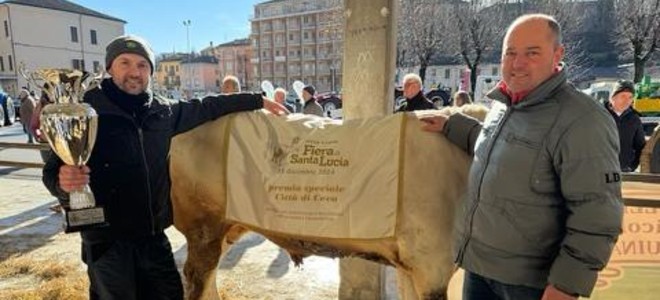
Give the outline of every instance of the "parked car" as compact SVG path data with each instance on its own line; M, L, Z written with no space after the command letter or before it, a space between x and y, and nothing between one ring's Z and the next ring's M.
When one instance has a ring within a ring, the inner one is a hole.
M15 121L16 115L16 111L14 107L14 102L11 97L4 92L5 91L0 91L0 105L2 108L2 113L3 115L1 120L0 118L0 123L5 126L12 125Z
M342 104L341 95L337 94L333 92L329 92L327 93L317 94L317 99L318 103L322 106L325 112L331 111L342 108Z
M298 113L302 113L302 102L297 97L295 93L296 92L291 91L287 93L287 96L285 100L287 104L295 109L296 110L292 112Z
M435 106L439 108L452 105L452 99L449 91L445 89L439 88L434 88L425 93L425 97L433 102Z

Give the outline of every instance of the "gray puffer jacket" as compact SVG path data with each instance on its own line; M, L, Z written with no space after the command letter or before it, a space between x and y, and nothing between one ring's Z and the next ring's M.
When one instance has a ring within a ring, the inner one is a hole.
M543 289L549 283L568 293L589 296L594 286L598 272L606 265L621 229L623 209L618 159L619 143L616 125L602 106L567 83L565 72L561 71L536 88L519 103L511 105L509 98L497 89L488 93L494 104L482 126L476 121L461 115L450 116L444 132L450 140L475 156L469 175L467 197L456 218L455 259L460 266L469 271L507 284L520 285Z

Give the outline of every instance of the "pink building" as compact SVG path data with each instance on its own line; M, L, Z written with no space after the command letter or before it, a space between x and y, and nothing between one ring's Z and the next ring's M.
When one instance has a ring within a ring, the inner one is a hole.
M220 82L218 78L218 62L216 58L211 56L198 56L185 59L181 62L182 73L181 71L181 88L186 99L203 96L212 93L219 93Z

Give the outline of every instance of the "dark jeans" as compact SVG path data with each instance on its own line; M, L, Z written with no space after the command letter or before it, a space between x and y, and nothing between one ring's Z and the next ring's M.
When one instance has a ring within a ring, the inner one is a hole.
M138 240L119 240L108 242L86 242L84 238L82 247L83 261L88 265L88 274L90 282L90 299L119 299L123 300L142 299L183 299L183 289L181 279L176 267L170 243L164 233Z
M525 286L505 284L491 279L486 278L477 274L465 271L465 274L463 288L463 300L538 300L542 297L544 290Z

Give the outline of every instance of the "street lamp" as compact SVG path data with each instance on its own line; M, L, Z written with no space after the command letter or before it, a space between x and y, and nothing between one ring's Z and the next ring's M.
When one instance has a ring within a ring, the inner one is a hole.
M191 49L190 44L189 32L189 28L191 25L191 21L189 20L185 20L184 19L183 24L186 28L187 46L188 56L188 60L189 64L188 67L188 71L189 81L188 79L189 87L189 92L188 99L192 98L192 67L190 64Z

